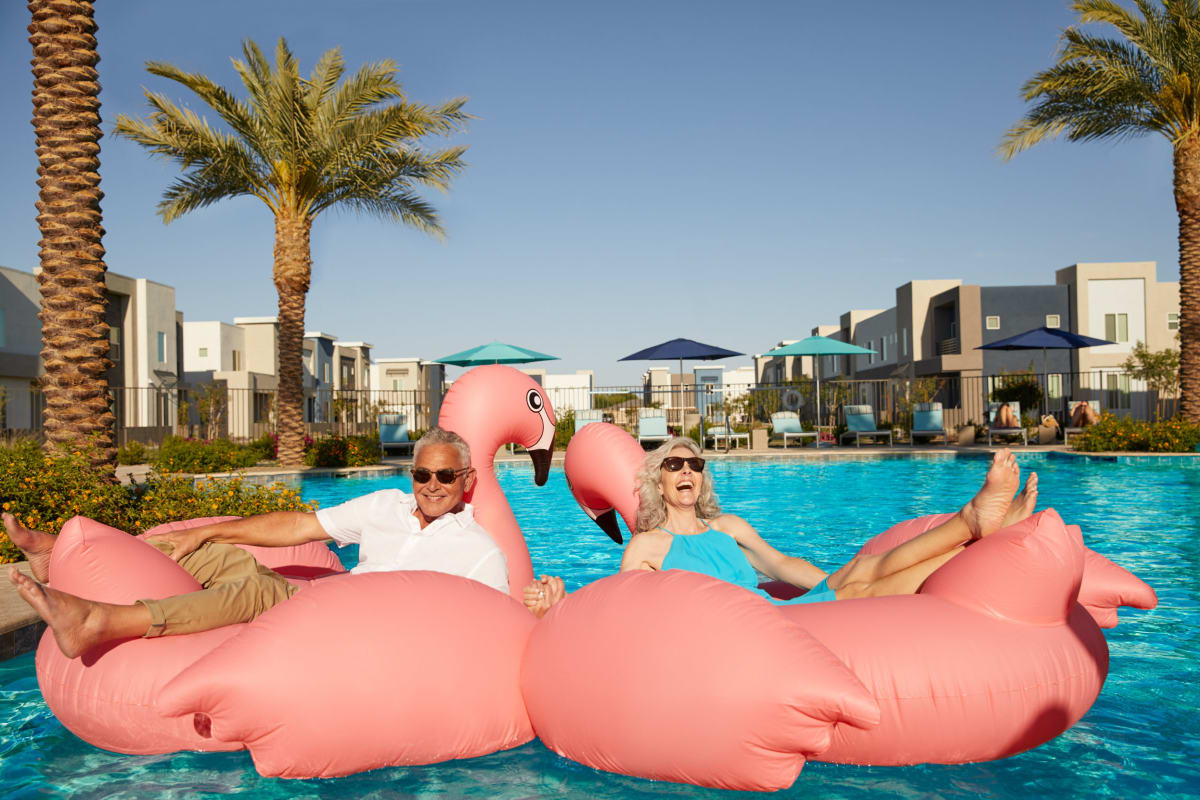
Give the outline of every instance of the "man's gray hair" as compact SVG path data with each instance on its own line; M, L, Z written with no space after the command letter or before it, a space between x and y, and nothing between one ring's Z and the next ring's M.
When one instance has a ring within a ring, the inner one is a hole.
M427 430L414 446L413 457L415 462L423 448L429 445L451 445L458 451L460 458L460 466L468 468L471 464L471 456L469 446L465 440L456 433L439 427L435 426Z

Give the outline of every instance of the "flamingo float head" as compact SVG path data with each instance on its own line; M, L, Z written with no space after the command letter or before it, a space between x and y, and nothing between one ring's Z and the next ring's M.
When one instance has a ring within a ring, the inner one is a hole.
M571 439L567 448L564 467L568 483L574 498L586 514L617 544L624 542L616 517L619 513L631 533L635 531L638 500L636 489L636 474L645 454L640 444L621 428L607 423L591 423L580 429Z
M472 464L477 470L486 468L490 470L495 453L503 444L516 443L527 449L534 466L534 483L539 486L546 484L552 457L555 429L555 416L551 405L543 390L530 376L510 367L498 365L473 368L454 382L444 400L439 417L439 425L460 434L469 444L472 451Z

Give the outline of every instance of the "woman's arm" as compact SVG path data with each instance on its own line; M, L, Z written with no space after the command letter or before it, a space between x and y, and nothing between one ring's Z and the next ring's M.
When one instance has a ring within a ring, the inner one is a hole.
M825 572L802 558L789 556L781 552L765 541L749 523L739 517L732 515L726 515L713 521L713 526L733 536L745 552L752 566L773 579L780 580L801 588L810 589L827 576Z
M619 571L624 572L634 570L654 571L656 568L651 562L653 546L657 535L666 535L653 532L644 532L632 536L623 553Z

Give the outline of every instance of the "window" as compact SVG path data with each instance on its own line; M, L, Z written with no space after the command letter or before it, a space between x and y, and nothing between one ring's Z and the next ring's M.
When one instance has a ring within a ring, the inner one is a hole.
M985 320L985 326L987 330L1000 330L1000 316L987 316Z
M161 363L166 363L166 336L165 332L157 332L157 361Z
M242 368L241 352L237 350L231 351L232 365L232 371L240 371Z
M873 340L868 340L866 345L867 349L872 351L868 356L868 364L874 364L875 355L874 351L875 349Z
M1110 409L1130 409L1130 376L1125 374L1106 374L1106 401Z
M6 346L6 333L5 318L3 309L0 309L0 347Z
M1179 312L1167 312L1167 326L1168 330L1179 330ZM2 322L2 316L0 316L0 322ZM0 345L2 345L3 341L0 341Z
M200 347L198 350L198 356L201 358L206 358L208 355L208 347Z
M886 362L888 358L887 351L887 347L888 341L886 336L880 339L881 347L881 359L879 360Z
M1047 394L1050 399L1060 399L1062 396L1062 374L1049 374L1047 377Z
M1048 314L1045 318L1045 327L1050 328L1061 328L1061 319L1059 314Z
M332 368L331 363L327 362L323 364L324 369L323 371L324 375L323 380L327 383L331 382L332 374Z
M957 338L959 334L958 331L958 322L955 320L950 323L950 329L949 334L950 338Z
M114 362L121 362L121 329L117 327L109 327L109 358Z
M904 358L908 356L908 333L907 328L902 328L901 350L901 354Z
M1113 342L1128 342L1128 315L1119 313L1105 315L1105 338Z

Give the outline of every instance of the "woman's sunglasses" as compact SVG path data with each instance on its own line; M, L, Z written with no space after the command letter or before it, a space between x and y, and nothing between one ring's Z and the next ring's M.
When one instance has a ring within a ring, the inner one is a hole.
M685 463L693 472L702 472L705 464L705 459L698 457L666 457L662 463L662 467L666 470L672 472L677 472L681 470Z
M445 485L453 484L457 480L458 476L469 471L470 467L455 470L450 468L445 468L432 471L426 468L417 468L412 470L412 478L414 483L423 484L429 482L431 478L435 477L440 484Z

